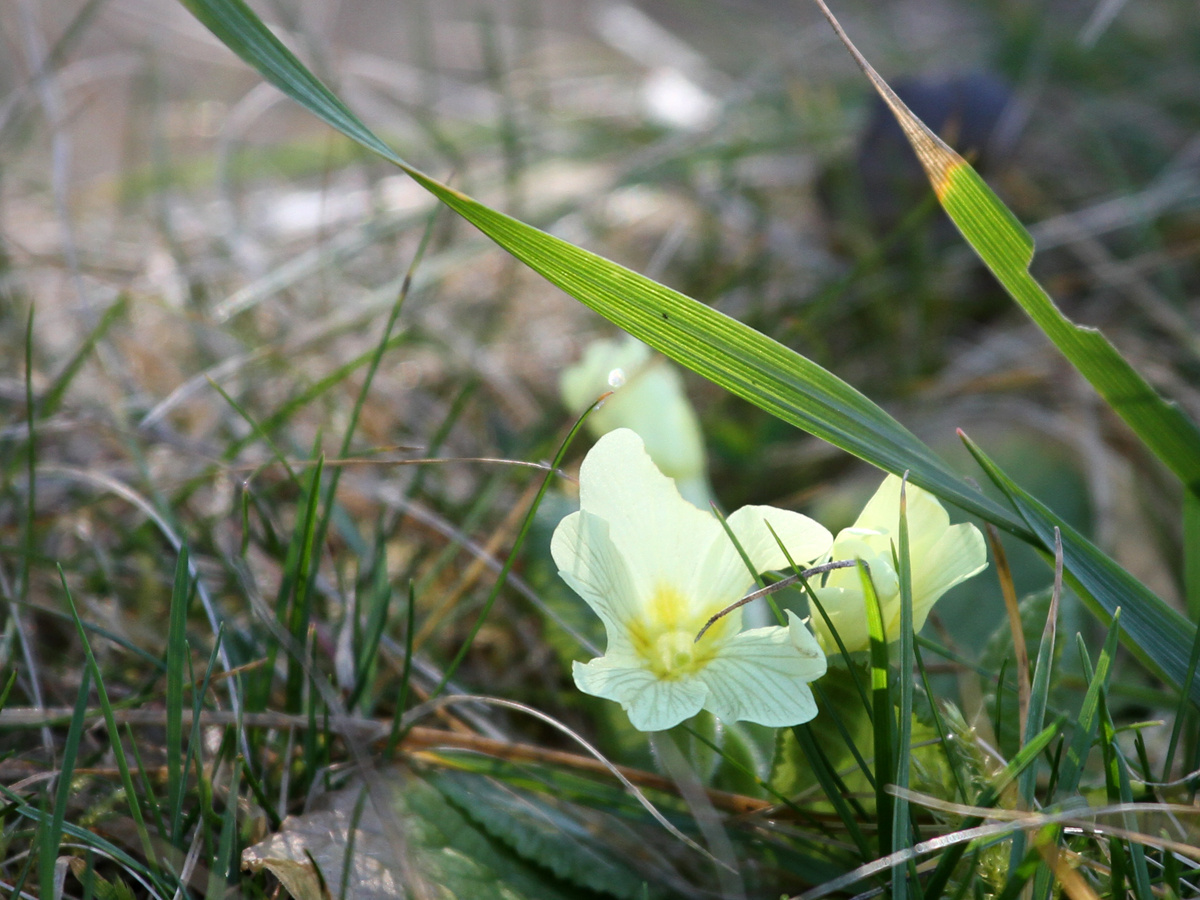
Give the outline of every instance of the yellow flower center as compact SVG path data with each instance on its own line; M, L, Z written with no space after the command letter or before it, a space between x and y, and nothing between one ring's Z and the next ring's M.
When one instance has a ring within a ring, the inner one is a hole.
M720 610L719 606L701 609L693 608L686 597L672 585L659 585L644 607L643 616L630 624L630 639L645 667L662 680L675 680L700 671L713 659L728 630L727 619L719 620L698 643L695 638L710 616Z

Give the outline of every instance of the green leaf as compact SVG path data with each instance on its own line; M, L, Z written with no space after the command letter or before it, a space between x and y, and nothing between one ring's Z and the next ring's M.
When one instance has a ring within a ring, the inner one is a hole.
M427 778L459 811L491 836L510 847L521 857L547 869L563 880L591 890L630 900L642 900L644 882L616 853L620 836L611 833L621 825L615 817L510 786L499 780L472 773L445 771L432 774ZM624 835L626 845L634 846L637 842L629 835Z
M1066 317L1028 270L1035 250L1032 236L968 163L915 116L859 52L821 0L816 0L838 35L900 124L927 174L941 204L965 238L1010 295L1080 373L1191 492L1200 493L1200 428L1175 404L1164 400L1098 330L1077 325Z
M559 881L549 870L529 864L502 843L492 839L432 785L410 771L398 768L372 775L368 787L360 782L322 796L308 813L286 819L282 832L244 851L242 864L253 871L266 868L276 875L294 898L322 897L322 885L346 887L346 896L441 896L491 900L563 900L593 896L592 892ZM347 861L348 826L364 790L369 792L369 802L362 804L353 837L353 856ZM320 867L320 879L313 870L310 860Z
M1197 628L1044 505L1023 490L993 462L966 435L960 435L967 447L995 485L1003 491L1037 539L1043 552L1053 559L1055 540L1054 529L1059 528L1062 538L1064 573L1067 581L1091 611L1106 623L1111 622L1119 607L1121 634L1134 654L1150 669L1164 679L1178 686L1187 684L1188 663ZM1193 680L1188 690L1193 702L1200 706L1200 684Z

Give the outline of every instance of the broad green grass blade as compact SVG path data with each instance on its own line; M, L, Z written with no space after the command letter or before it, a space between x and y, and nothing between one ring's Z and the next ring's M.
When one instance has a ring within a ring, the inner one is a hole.
M1055 546L1055 528L1061 532L1064 571L1071 587L1100 620L1109 622L1121 608L1120 629L1130 648L1146 666L1170 683L1180 687L1187 684L1188 663L1197 627L1165 603L1125 570L1045 506L1018 486L968 438L960 433L968 449L996 486L1002 490L1037 538L1043 552L1052 558ZM1192 701L1200 707L1200 685L1193 681L1187 689Z
M912 481L966 510L1024 537L1022 525L1007 510L974 491L934 452L870 400L837 377L788 348L678 292L494 210L420 172L397 155L283 46L242 0L180 0L218 38L280 90L345 135L394 164L523 263L612 322L678 362L767 411L896 475L910 468Z
M838 35L898 121L928 175L939 200L964 237L1012 297L1081 374L1192 493L1200 494L1200 428L1175 404L1164 400L1098 330L1077 325L1062 313L1028 270L1034 254L1034 239L970 165L914 115L854 46L822 0L816 1Z

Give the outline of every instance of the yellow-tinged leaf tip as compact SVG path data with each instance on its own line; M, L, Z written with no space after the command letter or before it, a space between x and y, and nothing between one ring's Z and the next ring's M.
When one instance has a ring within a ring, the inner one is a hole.
M967 162L921 121L907 106L870 64L853 43L823 0L814 0L840 39L896 118L923 167L939 200L943 200L948 189L950 175L958 168L968 166Z

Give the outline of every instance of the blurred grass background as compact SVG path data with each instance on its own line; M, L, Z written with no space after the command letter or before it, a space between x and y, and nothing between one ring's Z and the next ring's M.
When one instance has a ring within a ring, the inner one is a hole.
M536 472L495 462L550 460L570 420L557 400L558 375L606 325L447 214L436 218L425 193L281 99L176 5L135 0L46 3L11 0L0 12L0 595L7 605L1 668L17 673L10 705L72 706L83 669L55 564L59 564L84 619L110 632L93 642L116 702L156 703L158 674L133 648L160 655L175 566L170 534L185 541L225 628L228 666L250 665L249 709L300 708L290 670L273 658L261 609L284 592L316 455L339 475L306 620L311 658L354 702L363 714L391 713L405 638L403 615L393 612L369 672L354 668L355 616L415 585L416 692L429 691L469 631L513 539ZM874 128L870 90L814 9L804 2L419 2L275 3L258 6L297 52L413 164L514 215L674 286L788 344L859 387L930 444L970 467L953 434L961 426L1041 497L1166 599L1180 604L1180 499L1163 473L993 284L898 162L872 172L894 149ZM1161 391L1200 418L1197 255L1200 250L1200 26L1192 3L854 2L835 10L876 69L918 92L965 80L971 109L985 81L1005 94L984 174L1039 240L1034 272L1074 320L1100 326ZM850 522L876 477L841 453L696 380L688 382L708 436L716 494L728 509L754 501L802 508L835 529ZM465 687L522 699L588 727L538 610L561 595L543 551L554 518L548 506L518 575L484 625L457 677ZM974 654L1005 621L995 580L938 606L939 639ZM427 228L431 237L343 455L343 441L404 275ZM52 742L5 734L0 769L9 783L49 762ZM1027 551L1011 547L1019 592L1045 588L1048 570ZM480 727L503 736L550 737L497 715ZM276 760L282 808L301 796L313 769L290 786ZM1064 623L1067 633L1091 627L1076 610ZM213 649L196 616L196 647ZM467 461L405 465L428 456Z

